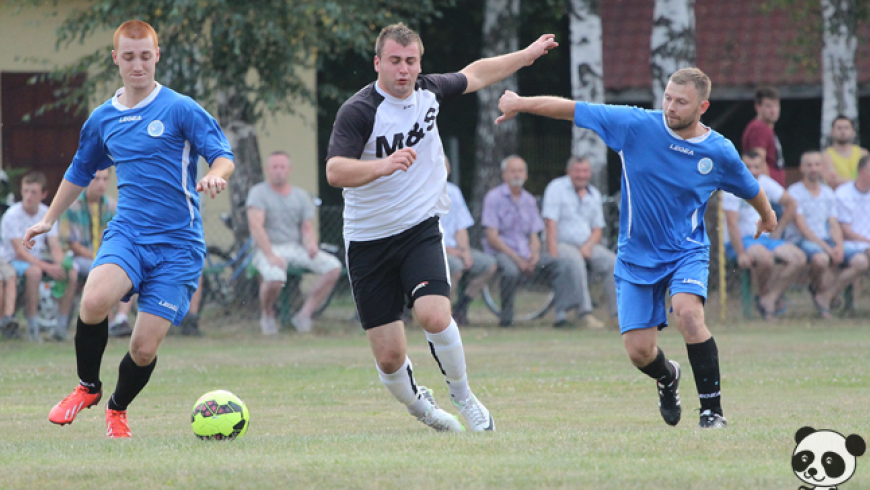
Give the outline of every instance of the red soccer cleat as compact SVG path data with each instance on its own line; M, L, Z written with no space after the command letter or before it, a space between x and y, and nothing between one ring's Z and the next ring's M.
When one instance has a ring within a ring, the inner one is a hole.
M90 394L85 386L79 384L70 395L65 398L54 407L52 409L49 414L49 421L62 426L73 422L77 414L83 409L96 405L100 400L102 396L102 391L95 394Z
M132 435L127 422L126 410L118 411L107 408L106 413L107 431L106 436L109 438L131 438Z

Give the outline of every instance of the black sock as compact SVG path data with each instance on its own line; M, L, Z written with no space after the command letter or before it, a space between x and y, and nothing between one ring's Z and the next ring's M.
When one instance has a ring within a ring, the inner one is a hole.
M714 338L710 337L707 341L696 344L687 344L688 357L691 363L696 385L700 400L702 412L708 409L722 415L718 350Z
M76 353L77 372L83 386L86 386L91 394L98 393L101 389L101 383L99 375L101 362L108 340L108 318L96 324L85 324L79 315L77 322L76 332L74 340Z
M473 298L469 296L463 294L457 301L454 306L453 311L460 312L465 312L473 300Z
M664 385L668 385L674 380L676 373L673 367L666 357L661 349L657 347L658 353L655 359L649 364L643 367L639 367L638 369L652 378L655 379Z
M156 365L157 357L148 366L138 366L131 358L129 351L122 360L119 367L119 375L115 391L108 403L108 408L114 410L126 410L128 406L148 382L153 371Z

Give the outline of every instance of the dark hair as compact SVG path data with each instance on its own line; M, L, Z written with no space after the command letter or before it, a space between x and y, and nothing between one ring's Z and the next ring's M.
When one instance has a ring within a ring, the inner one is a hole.
M763 99L770 99L776 101L780 101L780 95L778 91L775 87L769 86L765 86L757 88L755 95L755 104L760 105L763 101Z
M754 159L761 157L760 153L753 149L751 149L746 151L741 155L745 158Z
M419 34L402 23L400 23L390 25L383 28L376 41L375 51L378 58L380 59L383 47L387 39L390 39L405 47L415 41L418 45L421 58L424 52L424 47Z
M832 122L831 127L833 128L837 121L844 120L849 122L853 129L854 129L854 121L850 118L847 116L843 114L838 114L834 119Z
M31 171L23 176L22 181L22 186L28 184L39 183L42 190L45 190L47 186L47 179L44 173L37 171Z
M276 150L278 151L273 151L269 156L269 157L278 156L283 156L287 157L288 161L290 159L290 155L286 152L282 150Z
M570 170L571 167L576 163L589 163L591 164L590 160L587 156L583 155L573 155L566 161L566 170Z
M867 166L868 161L870 161L870 154L861 157L858 162L857 167L857 171L859 172L866 166Z

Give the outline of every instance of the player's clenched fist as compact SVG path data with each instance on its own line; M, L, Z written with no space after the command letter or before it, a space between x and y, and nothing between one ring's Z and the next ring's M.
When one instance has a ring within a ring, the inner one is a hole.
M409 147L398 150L383 160L384 164L381 176L388 176L399 170L403 171L407 171L417 158L417 152L412 148Z
M504 94L500 97L498 107L503 114L496 119L495 123L499 124L515 117L519 111L519 105L521 101L521 97L513 91L506 90Z
M205 192L209 194L211 198L213 198L228 187L225 179L211 175L207 175L201 179L196 188L197 192Z

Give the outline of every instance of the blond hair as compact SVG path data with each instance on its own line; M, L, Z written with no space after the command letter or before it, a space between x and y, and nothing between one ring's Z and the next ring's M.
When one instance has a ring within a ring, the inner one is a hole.
M698 68L693 67L691 68L683 68L675 72L670 76L669 81L675 84L680 85L694 84L699 96L700 101L708 100L711 90L711 82L708 76Z
M383 28L376 41L375 51L378 58L380 58L386 40L390 39L405 47L415 42L419 48L421 58L425 50L419 34L402 23L400 23L390 25Z

